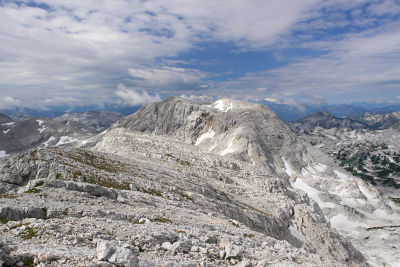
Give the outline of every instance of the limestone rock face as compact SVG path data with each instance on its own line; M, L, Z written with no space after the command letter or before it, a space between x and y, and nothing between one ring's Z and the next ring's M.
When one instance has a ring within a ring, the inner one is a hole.
M287 126L277 118L275 114L268 108L263 106L234 100L224 99L208 104L196 104L180 98L171 98L165 101L148 106L121 121L114 127L121 127L158 136L168 136L199 147L204 151L250 163L265 170L270 175L279 177L281 186L286 188L292 186L305 192L311 198L318 203L329 222L344 235L349 235L359 248L369 255L372 253L369 244L376 242L375 235L369 234L370 230L377 226L395 226L400 217L399 208L391 201L382 196L379 191L340 167L330 158L312 144L299 140ZM319 112L290 125L297 133L304 133L325 127L329 131L336 129L351 129L348 131L362 131L367 124L349 119L338 119L325 112ZM390 256L383 256L383 251L375 250L369 259L379 265L389 257L389 262L398 261ZM310 231L308 235L318 240L318 234L314 231ZM390 244L400 241L400 235L396 234ZM366 235L374 240L369 243L362 240ZM335 138L327 132L325 139L329 140ZM296 225L301 225L300 220ZM304 227L302 231L308 231Z
M348 239L331 227L332 219L341 214L352 214L355 218L370 208L371 212L384 202L379 195L355 180L350 195L356 199L353 209L351 201L339 204L336 193L343 190L338 186L344 181L335 175L335 167L328 166L329 160L309 145L298 140L286 125L281 122L269 108L240 101L224 100L201 105L178 98L171 98L163 102L152 104L121 120L106 133L99 136L95 145L89 148L48 147L27 151L2 162L0 172L1 218L5 223L0 225L3 240L13 246L12 255L17 262L28 256L39 264L44 260L40 254L49 251L50 255L46 260L60 266L103 264L142 266L221 266L240 264L244 266L286 266L296 264L307 266L368 266L367 261ZM329 188L334 193L324 194ZM365 196L365 202L357 201ZM38 209L46 212L38 215Z
M142 108L137 112L124 118L112 127L120 127L131 130L154 135L168 136L202 148L206 150L223 156L227 155L251 163L261 165L269 170L271 174L276 173L276 166L282 166L281 156L290 153L292 161L301 157L300 153L301 149L289 149L293 147L300 146L291 130L282 122L270 108L262 105L232 100L223 99L208 105L199 105L177 97L172 97L161 103L154 103ZM292 163L296 165L301 163Z

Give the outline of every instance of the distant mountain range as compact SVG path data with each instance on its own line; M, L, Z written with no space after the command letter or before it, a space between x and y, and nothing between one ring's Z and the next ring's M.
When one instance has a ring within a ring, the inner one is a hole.
M12 118L0 113L0 150L2 156L24 151L31 148L38 147L44 147L58 145L71 145L73 146L85 144L91 137L104 131L114 123L123 117L121 113L106 111L94 111L90 112L80 112L68 113L54 119L46 118L34 118L22 119L14 121Z
M360 116L368 112L376 114L385 113L396 111L400 111L400 105L398 104L391 105L385 104L371 104L367 103L349 104L332 104L310 105L306 105L298 106L283 104L278 104L271 102L265 101L261 103L268 106L278 115L278 117L282 120L286 122L290 122L298 120L311 114L320 111L324 111L328 112L334 116L338 118L342 118L346 117L351 118L357 118L357 114Z
M31 118L56 118L68 113L73 113L75 112L80 113L94 111L107 111L120 113L124 115L129 115L137 111L141 106L129 106L110 104L105 104L100 110L98 106L89 105L91 106L82 106L71 109L70 107L59 106L50 108L46 110L40 109L36 109L24 107L18 107L10 109L1 109L0 113L7 116L11 118L15 121L21 120L25 120Z
M322 150L333 158L337 163L355 176L357 176L374 185L381 187L381 191L386 193L396 198L400 197L400 166L400 112L379 113L365 112L354 115L352 119L344 118L337 118L326 112L317 112L294 122L287 123L290 128L302 139L317 148Z
M391 105L387 104L373 104L367 103L345 104L312 104L299 106L284 104L278 104L273 102L263 101L259 103L270 107L278 116L283 122L290 122L298 120L311 114L320 111L326 111L338 118L342 118L346 117L356 119L361 115L366 113L377 114L386 113L396 111L400 111L400 104L395 104ZM22 107L17 107L12 109L0 110L0 112L14 120L21 120L31 118L54 118L62 116L66 113L77 112L83 112L101 110L106 110L121 113L124 115L129 115L139 110L141 106L129 106L109 103L105 103L99 110L99 106L91 105L85 105L73 108L65 106L58 106L52 107L47 110Z

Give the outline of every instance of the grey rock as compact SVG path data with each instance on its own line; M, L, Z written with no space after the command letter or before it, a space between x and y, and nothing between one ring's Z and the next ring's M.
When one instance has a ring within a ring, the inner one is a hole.
M115 253L116 249L115 244L109 241L99 240L97 243L96 252L97 250L97 259L100 261L108 261L109 258Z
M130 246L118 246L113 242L102 240L97 241L97 259L100 261L107 261L117 266L136 267L139 261L136 254L137 253L136 249Z

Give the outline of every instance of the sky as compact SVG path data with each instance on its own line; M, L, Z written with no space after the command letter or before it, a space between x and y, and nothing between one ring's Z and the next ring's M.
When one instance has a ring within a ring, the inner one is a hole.
M52 0L22 1L0 0L0 109L12 108L16 106L47 109L57 106L73 107L88 105L103 107L108 103L135 106L161 100L170 96L180 96L195 100L209 100L221 98L232 98L256 102L267 101L279 104L301 105L327 103L335 104L364 102L383 103L400 103L400 0L217 0L84 0Z

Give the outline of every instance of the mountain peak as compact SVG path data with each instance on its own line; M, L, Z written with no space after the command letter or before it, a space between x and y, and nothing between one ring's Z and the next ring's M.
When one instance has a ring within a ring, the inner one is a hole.
M354 129L357 129L365 127L364 123L345 118L337 118L332 115L326 111L318 111L307 116L299 120L294 122L288 123L289 127L296 133L305 132L309 132L313 131L317 127L321 127L327 129L335 128L338 127Z
M318 111L316 112L315 112L311 114L308 116L306 117L325 117L336 118L328 112L326 111Z

